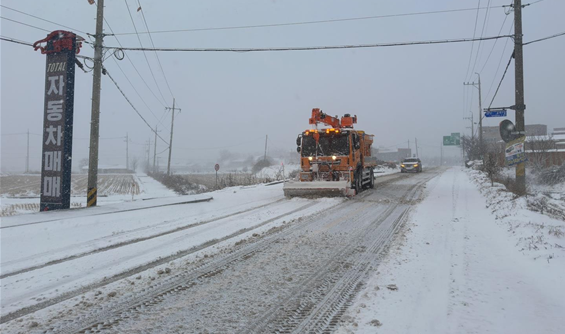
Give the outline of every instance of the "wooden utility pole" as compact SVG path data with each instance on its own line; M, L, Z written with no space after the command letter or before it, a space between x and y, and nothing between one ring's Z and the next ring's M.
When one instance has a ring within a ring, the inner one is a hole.
M471 85L478 89L479 91L479 132L478 136L479 144L479 150L481 158L483 154L482 150L483 146L483 142L482 137L483 137L482 122L483 115L482 104L482 95L480 75L479 73L475 73L478 75L478 83L472 82L468 82L463 84L466 85ZM473 128L472 130L473 135L474 135L473 131L475 130Z
M523 45L522 22L522 0L514 0L514 19L515 33L514 40L515 44L514 49L515 73L515 98L516 120L516 131L525 136L525 122L524 113L526 108L524 100L524 85L523 62ZM522 194L526 194L526 184L525 161L516 165L516 180L518 193Z
M419 157L418 147L417 142L417 138L415 138L415 145L416 153L416 157Z
M97 187L98 165L99 133L100 105L101 79L103 52L103 18L104 0L97 0L97 9L96 30L94 46L93 77L92 99L91 118L90 143L88 180L87 193L87 207L97 206Z
M174 126L174 115L176 110L182 111L181 110L180 108L175 108L175 100L173 97L173 107L171 108L166 108L167 110L171 110L172 114L171 127L170 136L169 151L168 162L167 171L167 175L170 175L170 170L172 151L173 132Z

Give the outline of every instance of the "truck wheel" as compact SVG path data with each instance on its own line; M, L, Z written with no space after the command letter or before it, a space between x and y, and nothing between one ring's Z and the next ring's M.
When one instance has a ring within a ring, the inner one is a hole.
M355 186L356 194L359 194L362 190L362 182L361 177L362 179L362 173L358 172L357 171L355 178Z

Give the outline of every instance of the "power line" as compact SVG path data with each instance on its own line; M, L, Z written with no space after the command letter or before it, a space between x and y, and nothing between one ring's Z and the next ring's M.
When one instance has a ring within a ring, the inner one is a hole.
M507 39L505 42L500 59L498 64L497 69L489 87L489 89L486 95L488 97L493 87L498 73L504 57L506 48L509 40ZM510 27L509 34L510 34L513 29L514 25L514 20Z
M159 124L163 125L161 120L155 115L147 103L138 91L133 84L130 79L120 65L118 61L114 58L113 59L116 64L126 79L133 89L137 95L147 108L152 115L158 120Z
M161 97L165 103L166 105L166 101L159 86L157 82L151 66L149 62L146 54L143 50L143 54L149 69L152 77L159 93L160 93ZM129 8L128 1L126 0L124 2L126 6L129 15L133 26L136 33L137 38L140 44L141 48L143 48L143 45L140 37L137 30L133 17Z
M161 105L165 108L166 106L157 96L154 91L150 88L148 84L139 71L127 53L124 53L124 55L128 60L138 75L147 88ZM104 18L104 20L110 31L113 35L113 30L110 25L108 21ZM117 36L113 36L116 40L118 44L121 48L123 46Z
M493 40L503 38L511 38L513 35L502 35L497 36L478 38L468 38L441 40L416 41L412 42L381 43L373 44L342 45L326 46L296 47L284 47L262 48L166 48L122 47L104 47L107 49L120 49L126 51L150 51L173 52L264 52L287 51L302 51L325 50L346 49L369 48L403 46L442 44L479 41L484 40Z
M469 75L470 66L473 53L474 45L474 43L472 43L471 46L471 50L468 62L468 65L467 70L465 76L465 80L466 82ZM476 36L476 31L478 20L480 4L480 0L478 2L478 3L476 11L476 15L473 33L473 40Z
M482 73L482 72L486 66L497 44L498 40L495 40L495 41L487 58L480 71L478 72ZM501 34L504 27L506 21L508 17L508 15L505 15L505 17L501 26L499 30L498 35L500 35Z
M248 141L237 144L227 146L217 147L205 147L207 148L200 147L196 148L182 147L177 147L177 149L186 150L207 150L222 149L235 147L251 143L257 142L257 140L261 140L265 138L263 137L259 137Z
M565 32L561 32L550 36L535 40L525 43L522 45L526 45L542 41L550 39L561 36L565 35Z
M475 71L476 65L478 60L480 56L481 47L482 45L482 41L479 41L479 42L475 59L471 73L474 73ZM484 35L484 32L488 24L489 11L488 8L485 12L485 16L483 22L483 24L481 32L481 39ZM487 8L490 4L491 0L488 0Z
M174 94L173 94L163 68L158 54L155 50L155 54L160 68L166 83L168 89L170 93L172 98L174 99ZM155 48L155 45L152 38L146 19L144 13L144 11L141 5L140 0L138 0L138 4L142 15L143 20L149 36L153 48Z
M488 108L490 108L492 105L498 92L501 85L504 79L508 69L514 56L514 52L513 52L509 60L505 70L500 81L496 90L490 103Z
M329 23L353 21L367 20L387 18L410 16L414 16L447 13L471 11L486 9L488 7L480 7L476 8L468 8L420 12L405 13L382 15L360 17L332 19L311 21L280 23L253 25L232 26L220 27L197 28L187 29L165 30L149 32L153 34L168 33L190 32L205 31L224 30L247 29L257 28L276 27L302 25L308 25ZM136 32L129 32L125 33L118 33L115 35L133 35L138 33ZM490 8L501 8L504 6L494 6ZM145 34L147 33L141 32L138 34Z
M0 40L1 40L18 44L29 46L33 47L33 44L15 39L9 37L1 36L0 35Z
M151 126L135 107L120 87L107 70L108 69L104 68L105 73L111 80L132 108L151 130L152 132L156 132L155 131ZM168 144L168 142L163 139L158 133L157 137L163 141L164 143Z
M24 23L20 21L15 20L0 16L0 19L3 19L9 21L26 26L40 30L47 32L51 32L50 30L44 29L39 27Z
M86 32L67 26L39 17L22 11L12 8L9 7L4 5L0 5L0 7L13 11L17 12L24 15L40 20L46 22L65 28L79 32L84 34L88 34Z

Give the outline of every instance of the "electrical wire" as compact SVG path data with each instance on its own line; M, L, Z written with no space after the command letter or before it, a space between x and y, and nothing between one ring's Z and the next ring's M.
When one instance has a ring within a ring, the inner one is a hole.
M155 131L147 121L140 113L135 107L130 100L125 94L118 84L110 74L107 69L103 67L105 73L111 80L132 108L136 113L144 122L151 130L152 132L156 133L156 136L168 145L169 143L165 140L157 133Z
M506 48L509 40L507 39L505 42L497 68L497 69L494 76L493 77L487 93L485 96L488 98L493 87L501 65L504 58ZM512 30L514 26L514 20L509 30L509 35Z
M127 58L130 63L142 81L158 102L164 107L166 107L166 105L159 99L155 93L149 86L147 82L143 77L129 56L125 53L124 54L125 58ZM114 36L113 36L116 40L120 48L117 48L123 51L122 45L118 37ZM111 27L109 23L105 18L104 20L110 31L111 32L113 33L113 29Z
M34 46L31 43L19 40L4 36L0 36L0 40L1 40L18 44L29 46Z
M381 43L373 44L342 45L326 46L296 47L283 47L261 48L161 48L127 47L105 47L108 49L121 49L125 51L149 51L172 52L265 52L288 51L302 51L325 50L347 49L368 48L388 47L399 46L426 45L468 42L472 42L482 40L493 40L503 38L511 38L513 35L502 35L497 36L478 38L468 38L441 40L416 41L412 42Z
M482 73L488 62L497 44L498 40L495 40L495 41L488 56L479 73ZM498 35L500 35L501 34L504 27L506 21L508 17L506 14L500 29L499 30Z
M3 5L0 4L0 7L19 13L36 19L46 22L56 25L60 27L66 28L86 35L87 33L83 31L64 25L33 15L7 6Z
M486 9L488 7L479 7L477 8L468 8L420 12L405 13L382 15L360 17L332 19L311 21L310 21L280 23L253 25L232 26L220 27L196 28L188 29L165 30L149 32L152 34L189 32L224 30L247 29L257 28L278 27L288 26L320 24L352 21L369 20L387 18L436 14L459 12L472 11ZM128 32L124 33L118 33L115 35L132 35L137 34L134 32ZM504 6L494 6L490 8L501 8ZM140 32L140 34L145 34L147 33Z
M496 90L490 103L488 108L492 108L491 107L496 97L500 87L504 79L508 69L514 56L514 52L513 52L509 60L505 70L500 81Z
M254 143L258 141L256 140L262 140L265 138L261 136L261 137L256 138L249 141L244 142L232 145L225 146L219 147L205 147L207 148L200 147L196 148L182 147L176 147L176 149L187 150L209 150L222 149L235 147L251 143Z
M44 29L39 27L24 23L23 22L11 19L1 16L0 15L0 19L3 19L9 21L26 26L40 30L46 32L51 32L50 30Z
M559 33L546 37L531 41L528 42L523 44L523 46L538 42L543 41L557 37L565 35L565 32L560 32L562 33Z
M161 121L155 114L151 109L147 103L135 87L128 76L127 76L125 72L120 65L118 61L114 58L113 59L114 61L126 79L137 95L149 111L155 118L158 122L160 124L164 126Z
M481 54L480 51L481 51L482 41L479 41L476 55L474 63L472 68L471 73L474 73L478 59L479 59ZM485 15L481 32L481 39L484 35L484 31L488 25L489 9L487 9L485 13ZM487 8L489 6L491 1L492 0L488 0Z
M174 99L174 94L173 94L164 70L159 57L158 53L155 50L155 55L157 59L160 68L166 83L167 87L172 98ZM155 47L155 43L154 45L153 39L148 26L147 21L144 14L144 11L141 5L140 0L137 0L142 16L150 40L153 47L154 49Z
M158 83L157 82L151 66L148 59L146 54L143 50L143 54L149 69L152 77L159 93L165 104L166 104L166 100L163 95ZM133 26L136 33L137 38L140 44L141 48L143 48L143 45L140 37L138 32L132 15L127 0L124 1Z
M467 70L465 76L465 80L466 82L469 75L470 66L471 62L473 53L474 45L474 41L471 45L471 51L469 57ZM478 2L478 3L476 11L476 15L473 33L473 40L476 36L476 30L478 21L480 4L480 0Z

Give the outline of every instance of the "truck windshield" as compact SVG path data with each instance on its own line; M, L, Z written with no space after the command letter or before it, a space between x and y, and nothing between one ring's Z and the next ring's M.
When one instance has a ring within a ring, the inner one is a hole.
M327 134L321 133L320 136L318 149L317 154L319 156L330 156L334 155L339 156L349 155L349 134ZM312 156L316 156L316 143L314 138L310 135L311 136L303 136L302 143L302 156L305 157Z

